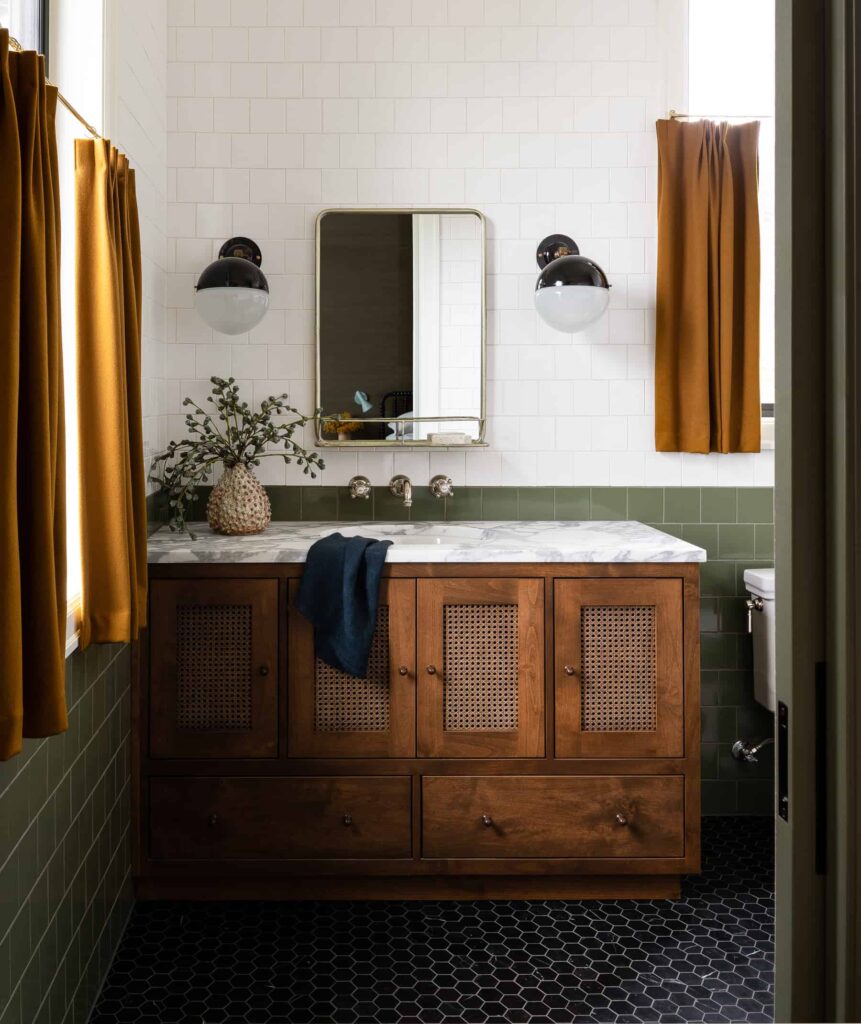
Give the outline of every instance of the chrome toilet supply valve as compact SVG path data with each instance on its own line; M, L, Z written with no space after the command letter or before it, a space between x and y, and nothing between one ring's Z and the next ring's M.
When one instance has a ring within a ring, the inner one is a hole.
M348 485L350 496L353 499L361 498L367 500L371 497L371 484L368 478L362 475L358 475L351 478Z
M763 748L774 743L774 737L767 737L755 743L742 739L739 739L733 744L731 752L733 757L737 760L747 763L758 763L759 760L758 755Z
M429 486L432 495L436 498L452 498L454 495L453 482L451 478L444 474L437 474L431 480Z
M752 633L752 615L753 611L763 612L764 606L764 599L758 596L752 596L746 600L745 604L747 611L747 631Z

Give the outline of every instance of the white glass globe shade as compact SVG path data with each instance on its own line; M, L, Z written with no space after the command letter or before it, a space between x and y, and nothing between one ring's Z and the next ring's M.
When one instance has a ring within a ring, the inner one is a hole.
M237 335L249 331L260 322L268 309L269 301L269 292L262 289L237 286L199 288L195 294L195 307L204 321L215 330L228 335Z
M539 288L535 293L535 307L541 317L549 326L566 333L577 333L600 318L606 310L609 302L609 289L605 287L581 284L558 284Z

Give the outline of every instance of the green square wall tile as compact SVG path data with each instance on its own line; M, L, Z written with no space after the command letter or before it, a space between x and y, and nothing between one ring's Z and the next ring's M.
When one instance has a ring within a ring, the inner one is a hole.
M716 633L721 632L721 623L719 598L702 597L700 601L700 633Z
M585 487L556 487L555 492L555 518L564 521L582 521L591 519L591 496L590 489Z
M338 512L338 488L331 486L321 486L319 487L302 487L301 500L301 517L303 521L336 521Z
M720 679L721 673L717 671L701 671L701 693L700 702L702 707L717 706L721 704L720 696L721 692Z
M747 609L743 599L736 597L719 598L719 613L722 633L741 633L747 631Z
M755 558L773 559L774 555L774 525L755 525Z
M416 522L439 522L444 521L446 512L445 500L435 497L428 488L419 486L413 488L413 503L410 509L410 520Z
M267 488L272 508L272 519L277 522L290 521L298 521L301 517L301 487L274 486Z
M593 487L591 491L591 520L612 520L619 521L628 519L627 494L627 488L599 487Z
M628 488L628 515L630 519L646 523L661 523L664 518L664 494L662 488Z
M738 523L757 523L768 524L773 523L773 488L738 488Z
M684 523L682 527L682 539L705 549L709 558L715 558L718 551L718 527L713 524Z
M535 488L520 488L518 492L518 520L527 521L533 520L542 521L555 519L555 496L553 488L533 487Z
M729 596L736 594L735 583L735 565L731 563L725 563L712 561L701 564L701 593L706 596Z
M749 781L739 781L737 788L737 813L771 817L774 813L774 783L767 780L751 780Z
M751 558L755 557L755 533L754 526L746 524L721 524L718 528L718 555L722 560Z
M737 492L735 488L701 488L701 522L706 523L736 523L737 507Z
M707 815L731 815L736 813L737 803L737 783L728 781L703 781L702 786L702 814Z
M517 519L518 501L518 489L514 487L491 487L482 489L482 514L484 519L490 521L511 521Z
M701 707L702 741L709 742L732 743L737 737L737 716L735 708L715 707Z
M339 488L337 496L337 518L339 522L350 522L373 521L374 517L374 496L373 491L368 498L352 498L347 488Z
M746 706L753 702L753 681L749 672L743 671L730 671L724 670L719 673L720 681L720 704L730 706Z
M701 768L703 780L716 780L719 778L718 755L720 745L716 743L703 743L701 747Z
M461 487L456 489L453 497L445 499L445 517L447 521L463 521L480 520L484 519L483 506L483 496L482 489L478 487Z
M388 487L378 487L374 489L373 510L375 521L392 521L396 522L409 521L411 511L404 506L403 499L397 497L391 493Z
M664 517L667 522L694 523L700 522L700 488L664 488Z
M706 669L733 669L737 667L737 652L736 639L735 635L719 634L702 634L701 639L701 668Z

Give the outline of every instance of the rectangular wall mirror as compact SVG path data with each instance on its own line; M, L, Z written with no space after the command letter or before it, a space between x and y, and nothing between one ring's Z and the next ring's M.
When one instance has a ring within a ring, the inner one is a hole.
M360 445L409 447L483 445L485 428L485 221L476 210L327 210L318 215L316 235L317 405L322 411L317 423L317 443L326 446Z

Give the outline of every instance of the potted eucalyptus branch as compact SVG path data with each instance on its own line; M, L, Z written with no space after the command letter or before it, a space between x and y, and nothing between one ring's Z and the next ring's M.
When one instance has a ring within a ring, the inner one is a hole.
M227 534L251 534L263 531L271 521L271 506L265 490L254 475L253 469L265 457L281 457L287 464L294 462L313 478L318 470L324 470L324 462L317 453L308 453L293 437L295 431L316 417L303 415L287 403L288 395L269 396L255 413L239 396L239 388L234 378L211 377L212 393L206 401L214 407L209 412L187 397L182 404L193 409L185 417L189 437L181 441L171 441L166 450L154 458L150 479L160 484L167 494L170 511L170 529L186 531L193 537L187 521L187 512L197 493L197 487L208 480L218 463L224 466L224 473L213 489L207 504L207 519L212 530Z

